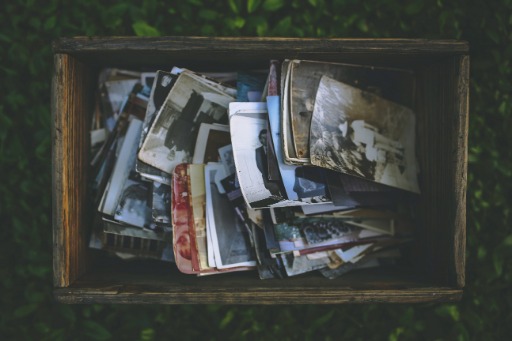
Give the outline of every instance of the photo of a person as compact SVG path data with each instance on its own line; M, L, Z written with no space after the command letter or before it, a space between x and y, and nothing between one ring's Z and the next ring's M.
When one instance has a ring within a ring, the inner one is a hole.
M150 209L148 206L148 188L145 184L134 182L127 180L131 184L124 189L121 199L115 213L115 218L119 220L130 224L136 226L150 228Z
M311 163L315 165L351 175L357 176L383 184L413 192L420 193L417 178L417 165L415 154L415 115L411 109L339 81L323 76L320 82L316 96L314 113L312 117L310 143Z
M263 182L265 187L274 195L281 195L279 185L273 181L269 180L268 173L267 148L267 129L262 129L258 135L259 142L262 143L260 147L256 148L255 153L256 164L258 169L262 175Z
M346 120L338 126L344 138L348 136L361 151L364 151L365 156L369 161L386 162L386 151L395 154L398 158L403 157L404 148L400 142L391 139L379 133L378 128L362 120L355 120L350 123Z

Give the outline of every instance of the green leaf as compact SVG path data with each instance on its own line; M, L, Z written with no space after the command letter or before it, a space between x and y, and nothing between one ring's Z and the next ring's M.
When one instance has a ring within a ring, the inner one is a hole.
M82 322L85 330L84 332L86 335L92 339L99 340L106 340L111 338L112 336L110 332L101 325L91 320L86 320Z
M141 333L140 339L143 341L150 341L155 339L155 332L153 328L146 328L142 330Z
M253 12L260 6L261 2L261 0L248 0L247 3L247 10L249 14Z
M203 9L199 11L199 17L203 19L209 20L213 20L217 18L218 14L218 13L212 10L207 9Z
M241 17L235 17L237 18L225 20L227 21L225 22L232 27L238 29L244 27L245 23L245 19L244 19Z
M421 1L415 1L417 2L412 2L407 5L405 9L406 14L410 15L414 15L420 13L420 12L423 8L424 3Z
M512 246L512 234L508 235L503 241L503 245L508 247Z
M369 28L367 23L365 19L361 19L357 22L357 26L360 31L364 32L368 32Z
M276 11L280 9L280 8L284 6L284 0L265 0L263 4L263 8L268 11Z
M160 32L155 28L151 26L147 23L144 21L136 21L132 26L132 27L134 31L137 36L160 36Z
M460 314L457 306L455 305L444 305L439 307L435 310L438 315L442 317L445 317L450 318L454 321L459 321L460 317Z
M264 36L266 35L268 30L268 26L267 22L262 22L258 24L256 28L256 33L257 31L258 36Z
M277 25L275 26L274 31L277 35L285 35L289 32L292 25L292 20L290 16L287 16L279 21Z
M14 312L14 316L17 318L21 318L27 316L32 313L37 309L37 304L27 304L29 305L24 305L22 306L17 308Z
M235 315L234 314L233 310L229 310L224 317L220 323L219 329L224 329L233 319Z
M493 263L495 272L497 276L498 277L500 277L502 275L503 271L503 256L501 252L496 252L496 250L493 254Z
M56 23L56 16L52 16L47 19L46 20L44 23L44 29L46 30L50 30L54 28Z
M233 12L233 13L238 14L240 13L240 4L239 0L229 0L229 6Z

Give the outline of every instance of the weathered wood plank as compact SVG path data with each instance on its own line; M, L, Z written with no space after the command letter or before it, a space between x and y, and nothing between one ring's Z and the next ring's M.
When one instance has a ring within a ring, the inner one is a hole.
M76 53L89 51L116 52L149 50L153 52L172 51L181 51L186 50L194 52L207 51L213 52L218 51L227 51L233 53L240 51L250 51L254 52L267 50L272 51L308 51L341 53L345 52L376 53L418 53L427 54L446 53L450 54L459 53L469 53L469 47L467 42L451 40L403 39L357 39L335 38L328 39L316 38L273 38L251 37L174 37L80 37L59 39L54 42L54 52L59 53Z
M455 98L455 103L458 118L457 125L453 134L455 139L453 149L457 151L454 157L455 161L454 183L455 199L456 200L454 225L454 255L456 280L457 286L461 288L465 286L466 228L466 202L467 180L468 149L469 109L469 96L470 56L463 56L457 61L458 65L457 70L458 75L457 84L457 92Z
M283 287L271 290L267 288L261 291L250 289L242 291L218 290L203 290L199 291L183 290L171 290L163 292L123 292L122 288L113 288L101 291L91 291L74 288L64 288L56 289L54 293L57 300L64 303L118 303L141 304L256 304L265 305L288 304L330 304L353 303L414 303L459 301L462 295L462 290L443 287L433 287L411 290L404 289L394 290L349 290L337 289L325 290L309 288L304 288L291 290Z
M67 286L85 271L86 253L85 228L87 200L86 179L88 148L89 144L88 129L90 98L86 98L85 93L90 84L91 75L86 66L67 54L56 54L54 58L55 70L52 83L53 94L52 99L52 117L53 121L52 134L52 185L53 214L54 284L58 287Z

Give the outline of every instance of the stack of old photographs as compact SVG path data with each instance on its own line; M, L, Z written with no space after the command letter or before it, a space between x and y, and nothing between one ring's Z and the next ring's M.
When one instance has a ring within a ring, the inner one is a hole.
M395 263L401 254L400 250L414 235L414 203L419 195L415 149L415 119L413 111L414 75L411 71L365 66L296 60L270 61L270 71L266 70L206 74L175 67L168 72L142 73L107 69L100 78L99 103L100 118L92 124L98 130L93 159L94 180L91 191L96 201L101 229L92 234L91 246L114 251L123 256L148 257L174 261L181 272L200 276L257 269L260 278L283 278L317 270L327 278L335 278L351 270ZM106 83L126 81L123 91L110 96ZM121 74L124 78L116 79L112 74Z
M93 117L93 129L91 133L92 160L90 165L93 176L90 192L98 211L90 241L90 247L108 251L126 259L135 258L149 258L167 261L175 261L172 246L172 230L170 214L170 202L171 196L168 178L159 178L160 181L150 181L137 170L136 154L139 147L146 119L152 115L159 99L154 86L158 76L161 84L167 85L163 75L152 72L138 72L115 69L105 69L100 73L96 108Z
M400 248L413 239L414 202L419 196L418 173L415 151L415 117L413 112L414 76L411 71L352 65L295 60L271 63L266 101L258 103L231 103L229 109L232 144L238 180L242 194L248 207L264 211L264 245L268 256L266 277L292 276L316 270L329 278L334 278L353 269L394 263L400 255Z

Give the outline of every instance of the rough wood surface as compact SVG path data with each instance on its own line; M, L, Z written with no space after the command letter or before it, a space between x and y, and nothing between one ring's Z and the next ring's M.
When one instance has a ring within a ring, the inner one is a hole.
M73 304L82 303L112 303L145 304L260 304L264 305L287 304L330 304L353 303L416 303L457 301L462 297L462 290L439 287L434 287L417 290L338 290L304 289L291 290L287 288L282 288L259 290L253 288L239 291L223 290L202 290L198 291L184 290L171 290L164 292L125 292L120 288L106 288L100 291L86 290L74 288L62 288L54 290L55 297L59 302Z
M68 55L62 54L56 54L54 58L55 71L53 76L52 117L53 121L52 134L52 164L53 170L52 174L53 224L53 238L54 258L53 262L54 278L54 285L58 287L67 286L85 271L86 253L85 228L86 216L87 191L86 183L87 161L89 141L88 136L89 107L92 100L83 95L91 83L91 77L87 67Z
M457 53L469 53L469 48L467 42L451 40L403 39L357 39L335 38L328 39L314 38L272 38L250 37L157 37L153 38L145 37L77 37L73 38L62 38L54 42L54 51L58 53L72 53L98 50L102 52L116 51L115 52L150 50L154 52L159 51L226 51L230 53L237 53L237 51L251 51L255 52L263 50L277 51L281 50L292 51L321 51L333 53L351 52L376 53L418 53L425 54L446 53L450 54Z
M464 286L466 210L467 139L468 89L469 56L454 56L440 63L435 63L424 68L418 74L418 153L421 172L420 176L422 191L418 221L422 225L417 235L420 242L421 265L438 283L460 287Z
M56 289L55 296L59 301L69 303L150 303L183 304L188 303L261 304L326 304L380 302L392 303L437 302L459 300L462 294L461 290L447 287L428 285L424 278L419 278L402 268L382 268L357 271L334 280L329 280L316 273L282 280L260 280L255 271L217 276L198 277L181 274L170 265L160 266L141 261L128 265L115 262L101 265L69 287Z
M458 64L457 72L458 70L457 93L455 98L458 118L455 136L454 150L456 150L456 167L453 180L456 184L455 188L456 206L455 210L456 214L454 224L455 228L454 235L454 250L455 270L457 286L461 288L465 286L466 226L466 203L467 181L468 148L469 104L469 96L470 56L463 56L456 60Z
M233 68L267 68L269 59L303 59L353 63L381 66L394 66L414 68L428 63L432 63L444 56L468 52L468 43L451 40L393 39L328 39L306 38L240 38L174 37L145 38L141 37L78 37L61 39L54 42L54 51L58 53L68 53L88 63L122 67L165 66L170 64L185 65L195 70L217 70Z

